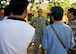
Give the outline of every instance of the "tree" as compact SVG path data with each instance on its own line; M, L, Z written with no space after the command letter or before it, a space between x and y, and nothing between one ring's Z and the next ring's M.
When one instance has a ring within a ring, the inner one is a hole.
M64 10L65 15L67 10L67 9L71 7L75 7L76 6L76 2L71 4L70 5L70 0L57 0L59 1L53 0L47 0L48 2L48 6L47 10L50 10L52 8L50 7L57 6L62 6ZM32 4L30 8L30 10L34 12L33 7L35 6L37 10L39 7L39 3L40 5L43 1L44 3L44 0L39 0L39 2L34 2L37 0L27 0L30 1L31 5ZM8 5L10 0L0 0L0 7L4 7Z
M0 8L3 8L7 6L8 5L10 0L0 0Z

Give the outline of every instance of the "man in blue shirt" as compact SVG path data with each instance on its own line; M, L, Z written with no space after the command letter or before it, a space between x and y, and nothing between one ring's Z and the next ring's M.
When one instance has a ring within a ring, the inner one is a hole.
M75 43L74 44L74 39L72 29L67 25L62 22L61 22L63 15L63 9L61 7L57 6L53 7L52 6L51 12L52 10L51 17L52 15L52 19L54 23L52 25L55 29L61 39L66 47L68 48L72 48L73 47ZM63 46L56 36L54 32L50 26L50 25L46 27L45 30L42 42L42 46L47 52L47 54L67 54L67 49L63 47Z

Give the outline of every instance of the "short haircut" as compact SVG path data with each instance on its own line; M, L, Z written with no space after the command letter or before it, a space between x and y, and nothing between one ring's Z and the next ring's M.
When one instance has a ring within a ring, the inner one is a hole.
M76 8L74 14L76 17Z
M9 16L12 11L11 12L11 7L9 5L5 7L4 10L4 16Z
M69 8L68 11L73 13L74 16L76 16L76 9L72 8Z
M27 10L28 2L29 4L28 0L11 0L9 5L11 6L12 13L15 15L21 15L23 13L26 8Z
M52 7L51 11L52 11L51 15L54 16L54 20L62 20L63 16L63 11L62 7L58 6L53 6L55 7Z
M43 11L40 7L38 10L38 12L42 12Z

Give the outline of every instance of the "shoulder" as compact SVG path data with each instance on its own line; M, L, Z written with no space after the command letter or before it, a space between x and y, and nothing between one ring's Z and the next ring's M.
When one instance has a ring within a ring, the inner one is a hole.
M72 28L70 26L64 23L63 26L67 28Z
M29 24L27 23L25 23L25 25L27 29L35 31L35 28Z
M69 23L72 25L76 25L76 20L72 21Z
M0 22L0 26L2 24L6 24L7 20L3 20L1 21Z
M42 15L42 19L45 21L47 21L47 18L43 16Z
M69 30L70 31L72 31L72 28L68 25L65 24L65 28Z
M35 17L31 20L36 20L38 17L39 16Z
M43 16L42 18L46 20L47 20L47 18Z
M29 24L27 23L25 23L25 29L30 36L35 34L35 28Z
M9 28L8 22L6 20L2 20L1 22L0 20L0 29L1 29L8 26Z
M51 25L48 25L44 28L47 30L51 29Z
M70 27L72 28L76 28L76 21L71 21L69 24Z
M46 17L42 16L42 18L46 19Z
M0 21L2 21L4 19L4 15L3 17L0 17Z
M37 16L35 17L33 18L35 19L39 17Z

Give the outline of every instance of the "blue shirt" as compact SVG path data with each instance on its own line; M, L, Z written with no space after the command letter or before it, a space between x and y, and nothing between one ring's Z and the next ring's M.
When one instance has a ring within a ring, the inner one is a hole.
M42 47L47 50L47 54L67 54L67 51L62 45L58 39L50 26L50 25L46 27L45 30L44 35L42 41ZM62 40L64 43L66 47L70 48L74 46L74 39L72 29L67 25L61 22L56 22L52 24L54 25L53 26Z

